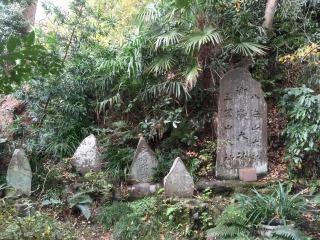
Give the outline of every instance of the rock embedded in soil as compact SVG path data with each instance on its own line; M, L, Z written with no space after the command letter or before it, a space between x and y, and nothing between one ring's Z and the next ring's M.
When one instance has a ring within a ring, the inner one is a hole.
M133 184L131 188L130 195L131 198L136 199L140 198L147 197L156 193L156 191L160 188L160 184L142 183L136 183L138 184Z

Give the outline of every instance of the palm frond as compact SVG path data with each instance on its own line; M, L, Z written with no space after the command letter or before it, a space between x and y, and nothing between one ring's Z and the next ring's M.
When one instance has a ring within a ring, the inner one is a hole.
M98 104L99 106L99 113L101 113L103 109L105 109L107 105L112 106L116 104L117 103L122 102L121 97L119 91L117 94L105 100L104 100Z
M176 62L172 55L168 54L163 54L165 55L160 55L155 58L155 59L148 68L148 71L151 72L155 73L156 75L164 72L165 71L169 70L173 65Z
M175 30L171 30L173 31L167 32L157 37L157 39L155 43L155 49L157 49L161 47L163 48L168 46L171 45L179 43L183 35L177 31Z
M184 75L185 75L185 84L187 88L189 91L193 89L197 82L197 79L199 75L199 72L201 69L197 61L194 61L193 65L187 68Z
M222 42L222 38L219 32L215 29L211 27L205 27L203 31L201 32L192 33L188 39L186 41L186 51L189 53L195 49L197 47L199 50L202 45L207 43L210 42L214 45Z
M232 50L230 51L239 54L241 54L245 56L252 56L256 54L258 55L262 55L266 54L265 50L269 49L268 48L262 45L251 42L239 42L241 43L229 44L227 47L227 49Z
M176 98L180 98L181 94L184 93L187 98L189 95L186 88L184 84L178 81L169 81L165 83L164 88L165 92L170 95L172 95Z
M158 7L157 3L153 2L149 2L144 8L138 15L138 19L143 20L146 22L154 22L162 16L160 9L162 9Z

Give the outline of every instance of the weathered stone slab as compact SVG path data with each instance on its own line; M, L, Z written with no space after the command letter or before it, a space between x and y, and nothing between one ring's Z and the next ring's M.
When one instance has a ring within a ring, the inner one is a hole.
M181 157L179 157L175 159L175 160L172 167L171 167L170 171L164 179L165 196L170 197L191 197L193 196L194 188L194 184L193 179L187 170L184 164L180 158Z
M237 68L227 73L220 82L218 122L218 143L216 167L216 177L222 179L237 179L239 175L238 169L242 168L255 168L258 174L262 174L267 172L267 107L260 84L254 80L248 70L241 68Z
M14 122L14 118L16 114L20 113L24 108L26 103L22 102L24 101L18 100L9 95L4 98L4 99L0 101L0 131L2 131L3 135L9 140L13 140L13 137L8 128L8 126Z
M246 182L257 181L257 173L255 168L247 168L243 169L239 169L239 179L242 181Z
M143 182L141 183L151 182L155 171L155 169L158 165L158 161L156 158L154 151L150 148L146 142L143 137L141 137L138 144L133 160L130 170L130 177L132 181L137 182Z
M24 150L22 149L16 149L13 154L12 158L8 167L7 176L7 181L8 185L14 188L14 191L9 195L17 197L21 195L25 195L29 196L31 193L31 189L32 173L29 161Z
M71 163L75 168L78 171L83 175L87 173L91 170L98 172L101 170L101 163L100 154L98 149L96 137L92 134L91 134L83 140L75 152L71 160Z

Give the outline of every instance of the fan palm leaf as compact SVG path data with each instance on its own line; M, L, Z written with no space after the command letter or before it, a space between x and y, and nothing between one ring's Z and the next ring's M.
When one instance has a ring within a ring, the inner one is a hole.
M256 54L258 55L262 55L266 54L265 50L269 49L268 48L262 45L251 42L248 42L244 41L239 43L229 44L227 47L227 49L229 49L233 52L239 54L241 54L245 56L251 56Z
M156 57L153 62L152 62L148 68L148 71L151 72L155 73L157 75L166 71L170 69L176 61L172 55L170 54L164 54Z
M159 8L157 3L155 2L151 2L147 4L143 10L143 11L138 14L138 19L142 20L146 22L154 22L162 16L161 9L162 8Z
M195 50L196 46L199 50L202 45L207 43L210 42L215 45L216 44L218 44L222 42L222 38L219 32L215 29L211 27L205 27L203 31L192 33L186 41L186 51L189 53L194 50Z
M164 89L166 93L175 97L176 98L180 98L181 94L184 93L187 98L189 95L185 86L182 82L178 81L169 81L165 83Z
M172 31L167 32L157 37L155 44L155 49L157 49L161 47L163 48L169 46L169 45L173 45L179 43L183 35L176 30L172 30Z

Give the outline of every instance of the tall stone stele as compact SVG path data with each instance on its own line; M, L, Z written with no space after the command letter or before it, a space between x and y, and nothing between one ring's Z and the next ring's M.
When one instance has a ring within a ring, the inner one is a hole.
M222 179L237 179L239 176L238 169L255 168L258 175L263 174L267 172L267 107L261 87L260 83L254 80L248 70L241 68L237 68L229 72L221 79L220 84L218 122L218 142L216 168L216 177Z
M189 173L180 157L176 158L169 172L164 179L164 183L165 195L168 197L179 197L184 198L191 197L193 196L194 188L194 182L192 177Z
M16 149L13 154L12 158L8 167L6 179L9 186L13 188L13 192L9 193L9 195L17 197L21 195L25 195L30 196L31 192L32 173L29 161L25 152L23 149Z
M156 158L154 151L149 147L147 143L143 137L141 137L138 144L133 160L132 164L130 168L130 180L137 183L144 183L151 182L155 172L155 169L158 165L158 161Z
M76 150L72 158L71 159L71 165L75 167L75 169L83 175L87 173L91 170L98 172L101 170L101 159L100 154L98 149L96 137L92 134L91 134L83 140L79 146Z

